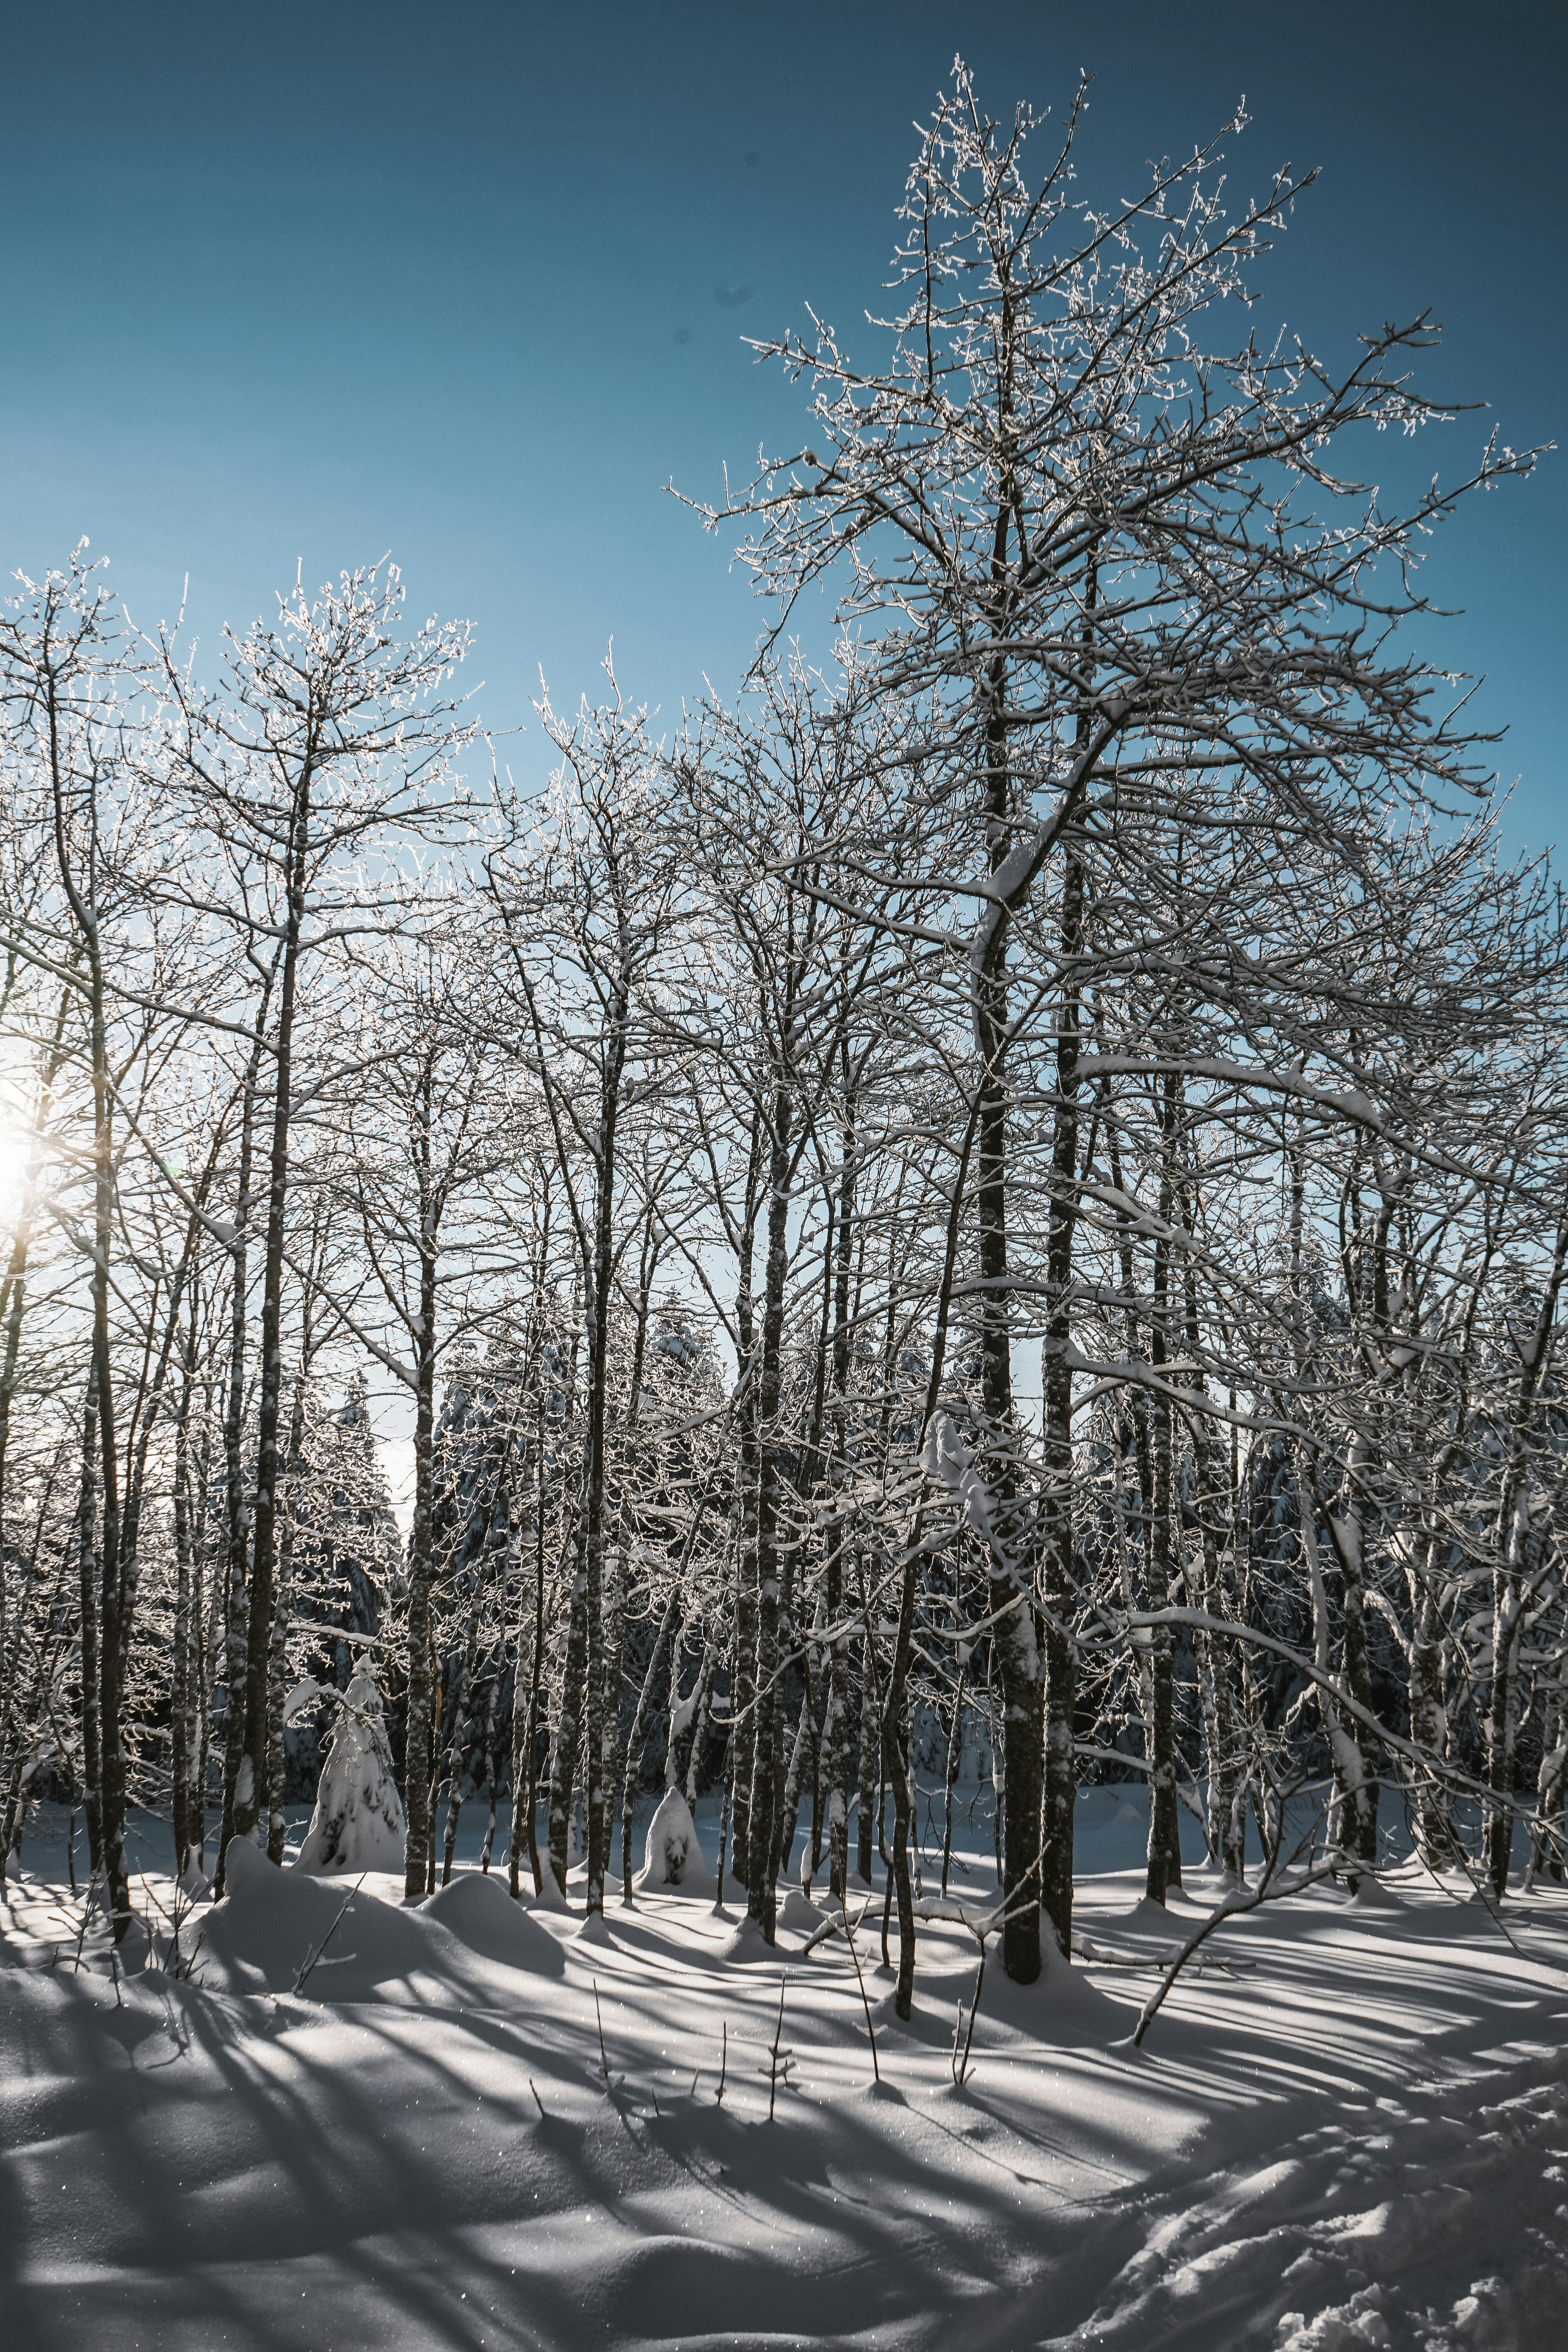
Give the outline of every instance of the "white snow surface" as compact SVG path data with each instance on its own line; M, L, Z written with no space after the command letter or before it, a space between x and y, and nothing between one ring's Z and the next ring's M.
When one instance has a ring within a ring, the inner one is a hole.
M776 1951L728 1961L736 1915L647 1887L583 1940L579 1874L569 1914L512 1904L466 1826L452 1885L409 1907L394 1875L327 1883L245 1850L224 1903L199 1900L181 1925L192 1978L148 1968L140 1934L117 1982L65 1881L63 1836L46 1815L0 1909L0 2343L36 2352L384 2352L458 2347L761 2352L816 2345L868 2352L1548 2352L1563 2339L1568 2267L1568 1895L1556 1887L1510 1898L1499 1923L1465 1885L1402 1866L1374 1903L1325 1886L1222 1926L1133 2054L1126 2039L1161 1954L1220 1897L1220 1880L1194 1868L1165 1915L1141 1903L1139 1792L1118 1788L1081 1799L1080 1958L1022 1990L988 1962L968 2086L952 2084L953 2012L974 1990L974 1941L958 1919L922 1921L914 2018L900 2026L879 1954L879 1890L858 1935L884 2079L875 2087L858 1988L841 1937L803 1958L804 1933L782 1927ZM165 1826L136 1819L132 1883L157 1955L168 1948ZM981 1916L994 1894L984 1839L954 1868L956 1899ZM778 2023L795 2068L769 2125L766 2054ZM709 1869L716 1824L698 1809Z

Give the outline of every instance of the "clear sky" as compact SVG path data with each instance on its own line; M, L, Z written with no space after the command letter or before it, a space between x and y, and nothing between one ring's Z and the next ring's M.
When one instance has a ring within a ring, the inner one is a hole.
M712 494L725 460L744 478L760 440L798 447L800 397L756 370L739 338L804 323L809 299L847 336L878 297L913 131L962 46L992 112L1065 101L1080 64L1097 76L1081 154L1085 194L1131 193L1149 154L1185 151L1246 95L1254 126L1230 148L1233 189L1261 190L1277 163L1323 166L1265 279L1259 326L1286 320L1342 360L1357 331L1430 307L1447 329L1426 381L1441 394L1488 403L1510 442L1564 439L1563 157L1568 8L1518 0L1321 0L1311 9L1226 0L1073 9L1026 0L954 6L913 0L541 7L479 0L273 0L267 7L83 0L70 10L7 11L0 83L5 225L0 239L0 550L5 570L43 568L88 533L142 623L173 611L187 572L198 624L248 621L303 561L308 582L392 549L417 607L474 617L483 715L498 729L525 721L542 667L558 699L576 697L613 635L624 686L671 712L703 679L731 688L761 623L747 584L662 485ZM1467 614L1444 634L1449 659L1489 673L1483 713L1512 729L1499 762L1521 782L1510 834L1536 845L1562 833L1566 452L1447 531L1429 585ZM1458 470L1484 429L1478 418L1425 440L1421 463ZM525 770L540 754L533 725L510 755Z

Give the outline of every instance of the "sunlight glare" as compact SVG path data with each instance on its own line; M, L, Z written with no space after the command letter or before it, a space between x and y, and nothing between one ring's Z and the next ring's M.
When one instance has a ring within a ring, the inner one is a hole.
M0 1108L0 1223L8 1225L21 1207L26 1182L31 1139L27 1129Z

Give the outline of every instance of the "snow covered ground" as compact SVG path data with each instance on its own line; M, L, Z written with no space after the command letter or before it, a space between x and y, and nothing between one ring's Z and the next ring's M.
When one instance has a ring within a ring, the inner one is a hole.
M922 1927L914 2020L898 2026L879 1958L879 1901L860 1934L882 2081L876 2084L860 1994L841 1938L805 1958L798 1929L761 1960L708 1899L648 1894L590 1940L578 1916L512 1906L473 1870L477 1821L455 1885L419 1912L398 1907L395 1880L369 1880L339 1918L348 1886L254 1866L225 1905L197 1911L197 1978L79 1965L60 1823L45 1820L0 1927L0 2344L17 2352L388 2347L1258 2347L1319 2352L1373 2347L1554 2348L1568 2338L1568 1896L1554 1891L1510 1903L1502 1919L1407 1863L1369 1900L1321 1888L1223 1927L1133 2054L1125 2042L1160 1951L1215 1897L1200 1870L1163 1919L1141 1907L1142 1793L1102 1788L1081 1799L1080 1927L1093 1958L1023 1991L988 1965L968 2084L952 2084L954 2010L974 1989L974 1941L954 1922ZM144 1822L147 1901L169 1902L161 1825ZM959 1883L981 1910L993 1885L983 1833ZM782 1974L788 2075L767 2119ZM294 1980L329 1927L333 1932L300 1992Z

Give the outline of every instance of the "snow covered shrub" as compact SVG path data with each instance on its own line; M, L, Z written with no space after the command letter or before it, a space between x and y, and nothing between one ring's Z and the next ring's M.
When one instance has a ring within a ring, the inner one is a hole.
M325 1874L377 1870L400 1872L404 1868L406 1825L403 1804L396 1789L380 1691L368 1663L360 1665L342 1697L331 1747L321 1776L314 1812L296 1866L308 1873Z
M692 1895L712 1894L714 1884L711 1871L701 1851L693 1820L683 1793L677 1788L665 1792L649 1823L646 1840L644 1867L637 1883L644 1888L671 1890Z

